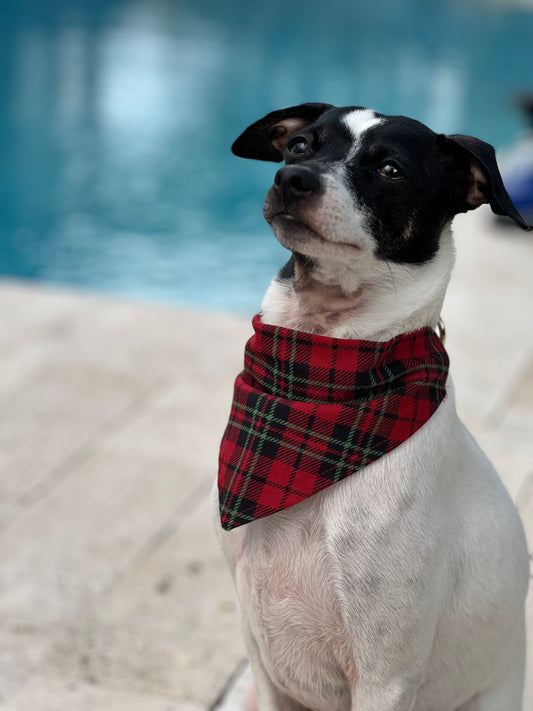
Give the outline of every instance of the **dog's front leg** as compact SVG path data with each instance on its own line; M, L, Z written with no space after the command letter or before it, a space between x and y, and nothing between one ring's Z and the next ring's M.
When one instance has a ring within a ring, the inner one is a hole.
M285 694L273 683L264 667L260 657L259 650L251 632L245 622L244 627L244 638L249 657L251 667L255 685L255 694L250 695L247 706L243 711L309 711L307 708Z
M435 617L432 606L414 597L410 600L407 589L400 586L397 579L389 589L393 576L389 575L380 582L375 578L375 595L366 598L365 606L358 609L357 602L365 597L362 588L357 597L351 599L351 610L356 616L349 625L349 630L355 630L353 658L357 672L351 685L351 711L413 711L417 706L417 695L426 674L426 663L435 633L435 625L431 623ZM418 607L421 620L426 620L426 624L421 624L415 611ZM396 615L390 613L394 610Z

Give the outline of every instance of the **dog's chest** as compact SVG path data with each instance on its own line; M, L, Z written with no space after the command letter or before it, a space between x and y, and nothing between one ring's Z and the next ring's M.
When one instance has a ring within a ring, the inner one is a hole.
M308 700L324 699L324 709L349 709L349 686L355 682L357 675L339 599L334 557L327 545L327 538L320 512L320 495L298 506L297 511L256 522L245 530L243 554L236 563L236 581L243 608L254 612L248 618L252 633L259 646L263 662L276 683L304 704Z
M402 467L403 455L397 451L367 468L364 473L351 476L294 507L231 532L236 583L243 612L260 652L262 661L272 679L305 706L327 711L343 711L350 708L350 691L357 687L359 658L368 652L363 641L371 619L379 627L379 636L370 635L374 646L392 647L419 614L421 597L431 596L422 581L434 578L426 570L439 538L431 525L438 519L428 495L422 496L410 468Z

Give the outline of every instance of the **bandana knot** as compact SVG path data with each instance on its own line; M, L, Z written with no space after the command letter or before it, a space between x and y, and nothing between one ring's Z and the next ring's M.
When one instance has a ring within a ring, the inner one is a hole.
M287 508L356 472L400 445L426 423L445 397L449 361L443 345L434 331L426 328L381 342L326 337L262 323L258 314L253 320L254 334L246 345L243 371L236 378L232 408L220 449L218 486L222 527L228 530Z

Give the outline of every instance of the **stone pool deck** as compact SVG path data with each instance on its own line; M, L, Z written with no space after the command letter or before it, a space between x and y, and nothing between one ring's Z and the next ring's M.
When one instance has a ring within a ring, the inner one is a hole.
M227 416L234 374L240 369L243 344L251 329L244 319L152 306L3 280L0 284L0 708L10 711L206 711L214 707L245 658L231 582L215 543L210 514L209 493L216 466L218 444ZM458 259L444 313L460 413L497 466L523 516L531 547L533 538L533 235L495 226L485 211L456 219ZM526 709L533 709L533 651L526 693ZM533 649L533 600L529 600L529 627ZM233 711L231 699L223 707Z

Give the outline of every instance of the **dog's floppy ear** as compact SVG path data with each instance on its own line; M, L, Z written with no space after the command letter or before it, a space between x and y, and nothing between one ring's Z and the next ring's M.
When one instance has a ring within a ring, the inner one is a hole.
M270 161L280 162L286 145L289 139L295 132L317 120L320 115L334 106L323 103L305 103L300 105L272 112L248 127L237 139L232 146L232 152L239 157Z
M525 221L516 209L504 186L502 178L497 165L495 151L492 145L470 136L456 134L456 135L438 137L446 143L448 148L452 148L453 152L461 154L461 158L466 159L469 170L465 190L463 211L474 209L484 203L488 203L495 214L509 217L515 221L522 229L529 230L533 229Z

